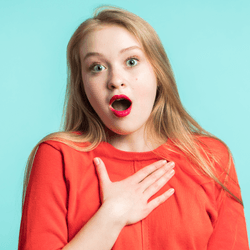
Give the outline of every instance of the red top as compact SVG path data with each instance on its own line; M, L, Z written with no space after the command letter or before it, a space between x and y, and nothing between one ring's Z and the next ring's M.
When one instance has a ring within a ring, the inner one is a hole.
M176 190L174 194L144 219L137 223L123 228L115 244L112 249L117 250L185 250L245 250L249 249L243 207L226 193L211 179L201 174L195 170L181 153L171 151L169 147L173 145L170 139L168 142L153 151L147 152L126 152L118 150L108 143L103 142L95 149L89 152L80 152L60 142L48 141L40 145L35 158L26 195L21 224L19 244L19 250L54 250L63 248L95 213L101 205L98 184L98 179L93 162L94 157L100 157L104 162L110 177L111 181L119 181L133 174L142 168L162 158L175 162L175 175L152 199L172 187ZM224 145L214 139L204 138L203 141L218 152L221 166L227 166L228 154ZM235 194L240 195L240 190L230 178L228 185ZM234 165L230 173L233 179L237 180ZM225 176L221 174L221 181Z

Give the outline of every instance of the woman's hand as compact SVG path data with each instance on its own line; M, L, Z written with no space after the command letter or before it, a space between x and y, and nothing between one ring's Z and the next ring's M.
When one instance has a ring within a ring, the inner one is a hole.
M172 162L167 163L165 160L161 160L143 168L131 176L121 181L115 182L110 181L106 168L103 162L100 158L95 158L94 161L99 179L100 185L101 198L103 205L109 207L111 216L117 218L118 221L124 223L124 226L135 223L143 219L154 209L169 198L174 193L174 189L170 189L156 198L148 202L149 198L153 196L158 191L167 183L174 174L174 163Z

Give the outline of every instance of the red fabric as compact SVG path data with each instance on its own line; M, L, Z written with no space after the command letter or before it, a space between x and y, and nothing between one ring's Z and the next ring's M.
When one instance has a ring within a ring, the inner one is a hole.
M146 166L164 157L169 161L175 161L175 175L154 197L162 193L171 187L175 188L175 194L168 200L155 209L150 215L140 222L123 228L113 248L115 250L168 250L229 250L249 250L243 207L227 194L212 180L196 171L182 154L169 149L174 147L170 141L151 152L138 153L134 152L126 152L118 150L108 143L102 143L95 149L89 152L79 152L60 142L50 141L41 144L38 150L34 161L26 196L22 217L18 250L54 250L63 248L95 213L100 206L98 179L93 162L94 157L99 157L105 162L111 181L119 181L131 175ZM226 167L228 159L227 149L221 143L213 139L204 138L203 141L212 148L216 150L220 158L219 165ZM240 194L239 188L229 178L228 185L236 194ZM233 179L237 180L234 165L230 172ZM217 165L218 172L223 180L224 176Z

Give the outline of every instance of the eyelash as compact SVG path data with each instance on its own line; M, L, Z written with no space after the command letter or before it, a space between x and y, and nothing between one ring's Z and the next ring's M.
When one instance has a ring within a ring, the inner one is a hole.
M137 61L138 64L139 60L136 56L132 56L126 59L126 62L128 62L128 61L133 59L133 60ZM133 66L129 66L132 67L133 67L137 65L137 64Z
M94 73L98 73L102 71L94 71L94 67L98 65L100 65L104 67L105 68L107 68L100 63L96 62L94 62L89 68L89 70L93 72ZM130 57L129 57L125 60L126 64L128 61L133 59L134 60L135 60L138 64L139 60L136 56L132 56ZM137 64L133 66L127 66L131 68L137 65Z
M100 65L104 67L105 68L101 63L95 62L94 63L93 62L89 68L89 71L92 71L94 73L98 73L98 71L95 71L93 70L95 66Z

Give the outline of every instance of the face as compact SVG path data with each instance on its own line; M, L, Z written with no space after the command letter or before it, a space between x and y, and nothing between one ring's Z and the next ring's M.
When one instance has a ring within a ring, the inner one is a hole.
M125 28L117 26L109 25L89 33L84 40L80 49L82 68L82 79L87 97L90 103L100 118L107 128L117 134L122 135L135 134L140 132L144 132L145 125L152 111L156 95L157 87L157 80L152 66L148 60L139 41L129 32Z

